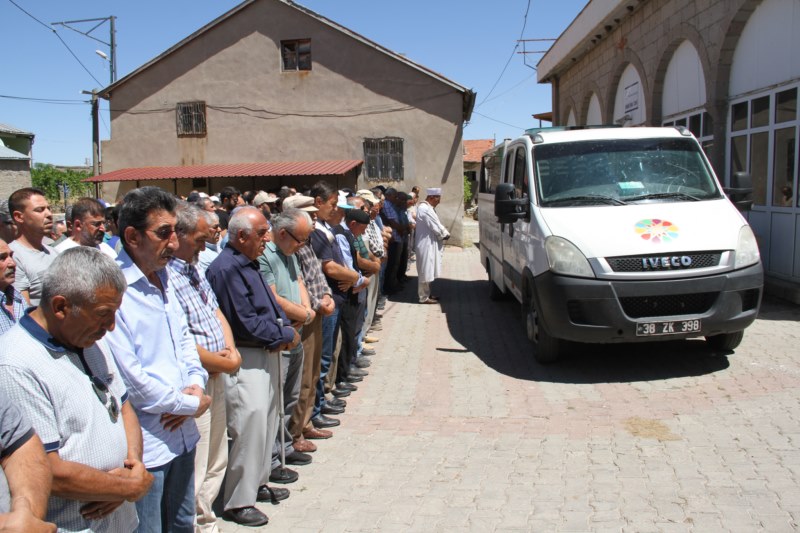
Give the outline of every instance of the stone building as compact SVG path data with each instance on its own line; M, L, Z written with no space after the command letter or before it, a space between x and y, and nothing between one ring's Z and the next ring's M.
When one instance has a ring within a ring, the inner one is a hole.
M767 289L800 302L800 197L798 193L798 91L800 76L800 3L796 0L591 0L538 63L538 81L551 84L554 125L680 125L688 127L699 139L723 184L729 184L732 173L743 170L752 174L754 206L747 216L757 236L767 277Z
M31 186L31 157L34 134L20 130L12 126L0 123L0 198L7 199L12 192L21 188Z

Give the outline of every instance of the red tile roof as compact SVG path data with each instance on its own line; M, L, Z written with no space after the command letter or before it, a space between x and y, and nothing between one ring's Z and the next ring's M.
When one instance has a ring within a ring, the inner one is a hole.
M482 139L478 140L463 140L464 150L464 157L463 161L466 163L477 163L481 161L482 154L488 150L494 147L494 139Z
M91 177L83 181L90 182L132 181L141 180L207 178L234 177L304 176L334 176L343 175L363 164L363 160L334 160L330 161L276 162L220 164L126 168Z

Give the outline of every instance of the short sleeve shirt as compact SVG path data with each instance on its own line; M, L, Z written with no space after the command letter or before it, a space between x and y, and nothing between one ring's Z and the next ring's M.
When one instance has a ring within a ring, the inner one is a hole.
M316 229L311 233L311 244L315 254L322 264L331 260L341 265L346 265L343 257L330 228L321 221L317 221ZM325 276L332 293L332 297L337 307L342 305L346 297L346 293L340 290L336 281Z
M20 410L15 406L4 392L0 391L0 460L4 459L26 443L34 434L33 428L23 416ZM6 478L2 470L0 468L0 513L8 513L10 509L10 493Z
M42 246L42 250L35 250L22 245L17 239L9 244L9 248L14 252L14 260L17 264L16 275L15 288L21 292L28 291L31 305L38 306L41 297L42 285L42 280L44 272L50 265L58 254L58 251L48 246Z
M265 250L258 260L260 271L267 285L274 285L279 296L297 304L301 304L299 281L302 276L300 266L297 257L293 255L286 256L279 250L273 241L266 244ZM300 343L293 353L303 349Z
M0 390L8 395L13 403L19 406L43 442L46 452L57 451L61 459L82 464L104 471L123 467L127 454L127 441L122 415L113 420L108 408L112 396L120 407L127 399L127 393L115 362L103 340L82 351L89 371L104 382L109 390L104 404L100 400L78 354L59 344L27 314L3 338L0 348ZM88 502L50 496L46 520L54 522L64 531L87 531L130 532L137 528L138 522L134 503L126 502L110 515L100 520L84 520L79 509Z

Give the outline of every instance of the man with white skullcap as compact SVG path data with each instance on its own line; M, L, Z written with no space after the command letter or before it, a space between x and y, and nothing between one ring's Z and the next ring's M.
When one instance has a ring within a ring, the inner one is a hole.
M418 286L419 303L434 304L438 303L438 298L431 296L430 284L441 274L443 246L445 240L449 239L450 233L441 223L435 209L441 201L441 188L428 188L426 192L426 199L418 205L417 210L415 241L415 248L417 256Z

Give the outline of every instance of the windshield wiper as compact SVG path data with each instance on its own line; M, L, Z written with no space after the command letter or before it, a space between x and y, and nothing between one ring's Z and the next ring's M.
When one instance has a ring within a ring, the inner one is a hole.
M627 202L621 200L610 196L600 195L577 195L575 196L570 196L543 202L543 206L568 205L592 204L625 205Z
M659 193L654 193L628 197L627 202L653 199L682 199L692 201L700 201L701 198L682 192L663 192Z

